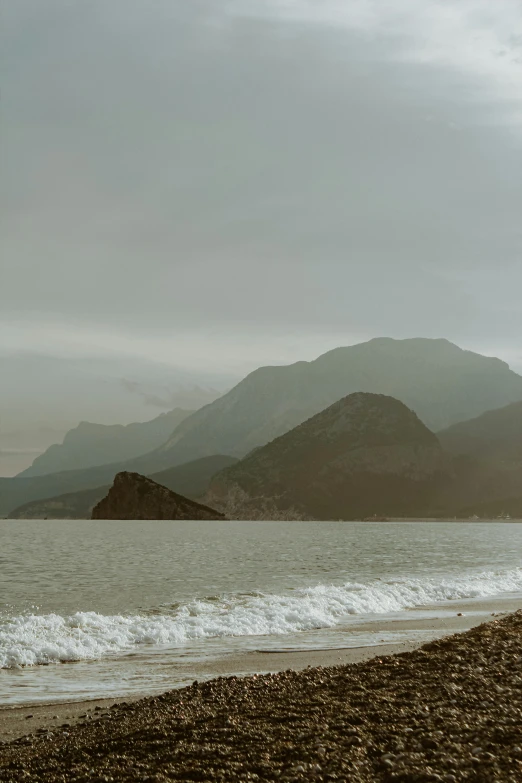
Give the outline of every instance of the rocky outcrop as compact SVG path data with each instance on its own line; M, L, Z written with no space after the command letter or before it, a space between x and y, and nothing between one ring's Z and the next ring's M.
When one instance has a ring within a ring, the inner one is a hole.
M12 519L90 519L93 507L109 492L110 484L29 502L14 509L8 516ZM223 455L212 455L153 474L149 477L155 482L194 501L200 500L207 493L212 477L218 472L235 463L237 459Z
M449 461L444 454L436 437L405 404L389 396L364 393L356 393L346 397L274 441L252 453L231 467L216 475L211 484L211 492L223 498L232 487L238 486L252 497L274 498L280 507L296 506L317 519L351 519L374 515L407 516L430 512L441 486L451 481Z
M121 472L116 475L113 484L106 497L93 508L92 519L162 520L213 520L224 519L224 515L206 506L202 505L174 492L150 479L137 473Z

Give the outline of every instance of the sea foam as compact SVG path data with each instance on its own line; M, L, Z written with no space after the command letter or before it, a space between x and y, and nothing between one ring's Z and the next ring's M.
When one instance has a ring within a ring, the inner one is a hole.
M105 615L94 612L77 612L69 616L28 614L13 616L0 615L0 669L56 662L86 660L127 653L144 645L180 647L188 643L210 638L289 634L340 625L350 616L383 615L417 607L443 603L447 601L489 597L522 591L522 568L502 572L486 572L456 578L436 579L404 579L392 581L377 580L367 584L321 585L295 590L285 595L257 594L234 594L211 600L206 599L194 600L175 609L140 615Z

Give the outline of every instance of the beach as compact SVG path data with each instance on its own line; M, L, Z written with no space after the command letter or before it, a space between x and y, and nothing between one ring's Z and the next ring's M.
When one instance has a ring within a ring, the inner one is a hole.
M372 621L366 624L374 635L395 635L403 631L406 641L357 647L343 647L330 649L239 652L217 658L203 659L198 662L172 664L173 682L184 681L188 684L196 678L203 681L231 675L242 676L283 671L289 669L299 671L309 667L346 665L367 661L377 656L386 656L416 650L422 642L414 642L412 638L416 632L434 639L456 632L462 632L476 626L493 617L500 617L517 610L522 602L518 597L476 602L463 602L454 607L454 611L443 616L423 619ZM72 698L46 703L25 703L21 705L0 705L0 742L8 742L23 736L44 729L53 731L64 723L71 725L93 717L89 714L110 708L122 702L134 701L156 694L148 692L103 698L76 699ZM364 634L365 625L361 623L361 629Z
M522 722L522 611L517 611L464 631L430 642L415 650L389 655L387 649L373 649L371 659L333 665L333 650L324 665L243 677L223 677L136 701L50 706L54 714L72 716L67 720L38 721L48 708L38 706L30 719L20 710L3 711L2 721L25 721L25 737L0 745L0 780L72 781L265 780L432 781L522 781L522 751L520 733Z

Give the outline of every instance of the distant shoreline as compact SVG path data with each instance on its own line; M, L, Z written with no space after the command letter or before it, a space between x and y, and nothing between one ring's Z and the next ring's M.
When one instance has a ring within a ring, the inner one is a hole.
M265 522L283 524L292 523L299 524L312 522L319 524L335 522L352 523L362 523L369 524L393 522L423 523L440 522L463 523L473 522L482 523L522 523L522 518L505 519L501 518L467 518L461 517L457 518L451 517L390 517L377 519L345 519L311 520L218 520L220 522L242 522L246 524L252 522ZM14 518L13 517L0 517L0 521L27 522L35 521L40 522L50 521L55 522L86 522L99 521L110 522L114 521L119 522L123 521L132 522L163 522L190 521L188 520L143 520L139 519L127 520L93 520L89 518L78 518L74 517L66 518L54 518L50 517L42 518ZM199 520L190 520L196 522Z

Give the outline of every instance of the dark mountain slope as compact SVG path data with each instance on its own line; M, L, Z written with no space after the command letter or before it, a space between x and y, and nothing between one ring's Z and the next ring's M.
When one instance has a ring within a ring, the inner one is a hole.
M456 478L450 503L452 507L460 507L482 516L496 516L503 513L518 514L519 502L522 491L522 401L486 413L471 420L460 423L437 434L444 449L453 456L453 466Z
M235 458L219 455L206 457L153 474L150 478L169 489L193 500L197 500L203 497L207 491L212 477L218 472L236 462ZM65 494L42 500L31 501L15 509L9 514L9 518L37 519L46 518L83 519L90 519L93 506L97 504L108 492L110 485Z
M236 483L252 497L274 498L280 507L296 506L317 519L354 518L371 515L409 515L429 511L440 486L450 480L448 463L434 434L402 403L388 396L363 393L355 393L341 400L217 475L212 481L211 491L222 496Z
M456 424L449 428L438 433L439 440L446 450L455 455L469 455L477 459L507 463L519 463L522 467L522 402L518 402L496 410L489 411L476 418Z

